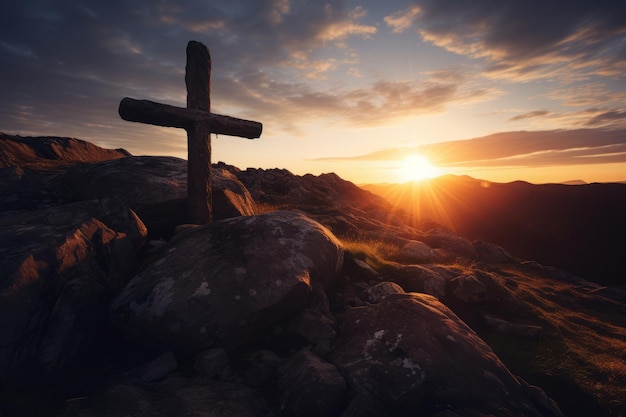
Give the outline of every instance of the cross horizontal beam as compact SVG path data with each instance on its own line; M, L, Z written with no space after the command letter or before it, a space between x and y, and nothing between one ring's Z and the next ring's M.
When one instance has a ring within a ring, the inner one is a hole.
M253 139L260 137L262 130L262 123L212 113L202 110L190 108L183 108L154 102L147 100L138 100L127 97L120 101L119 112L121 118L128 121L146 123L161 126L189 129L198 123L205 123L209 126L211 133L233 136L238 136Z

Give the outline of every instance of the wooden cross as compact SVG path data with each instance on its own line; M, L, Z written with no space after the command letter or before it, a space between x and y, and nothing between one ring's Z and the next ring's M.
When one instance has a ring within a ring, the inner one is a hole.
M182 128L186 130L188 141L188 179L187 208L188 222L196 224L204 224L212 221L211 179L211 150L210 133L244 137L250 139L259 138L263 129L261 123L210 113L210 92L211 58L208 48L200 42L190 41L186 50L187 56L185 80L187 91L187 109L158 103L146 100L137 100L127 97L120 101L119 114L123 120L145 123L161 126Z

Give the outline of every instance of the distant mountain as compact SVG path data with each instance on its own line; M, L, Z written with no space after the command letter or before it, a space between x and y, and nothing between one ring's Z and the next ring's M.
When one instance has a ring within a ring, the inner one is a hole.
M560 184L569 185L583 185L588 183L582 180L570 180L568 181L563 182Z
M577 185L553 184L536 185L521 181L506 183L489 182L465 176L446 175L429 181L384 185L366 185L362 187L381 196L395 206L410 212L414 222L427 219L443 224L468 239L483 239L502 246L517 256L555 266L599 283L626 283L626 258L623 251L626 246L626 183L597 183Z
M26 137L11 135L0 132L0 168L13 167L40 169L66 167L79 162L94 162L125 157L131 155L124 149L105 149L93 144L79 139L48 136L44 137Z

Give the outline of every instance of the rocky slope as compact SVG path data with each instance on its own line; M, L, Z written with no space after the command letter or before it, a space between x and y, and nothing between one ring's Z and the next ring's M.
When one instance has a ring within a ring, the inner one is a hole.
M469 241L434 223L407 224L410 219L380 198L332 174L300 177L283 170L245 170L219 164L214 168L215 222L204 226L184 225L185 162L176 158L123 156L123 151L92 150L93 145L71 139L54 138L65 152L36 156L49 139L0 136L3 161L20 161L0 168L0 293L0 416L35 415L68 416L478 416L618 416L626 412L626 321L624 288L599 286L550 267L514 258L500 247L483 241Z
M363 186L382 196L397 207L406 210L415 217L429 218L454 230L459 234L470 239L481 239L501 245L517 256L555 266L595 282L622 285L626 284L626 257L622 256L626 233L626 183L599 183L574 185L554 184L532 184L520 181L509 183L498 183L483 181L469 177L448 175L430 180L412 183Z

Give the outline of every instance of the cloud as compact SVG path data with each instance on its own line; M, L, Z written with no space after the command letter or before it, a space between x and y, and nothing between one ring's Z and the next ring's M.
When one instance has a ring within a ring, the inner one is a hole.
M451 0L415 0L410 10L418 9L419 13L398 12L387 19L396 31L405 30L410 23L426 41L458 54L487 60L490 76L519 80L525 80L560 75L583 77L588 74L623 75L626 61L624 41L626 37L626 3L620 0L558 0L548 1L538 0L495 2L491 0L478 0L470 2Z
M413 5L405 10L399 11L388 16L384 17L384 22L393 29L393 33L401 33L405 31L412 26L421 11L420 7L417 5Z
M444 142L404 148L392 148L354 157L334 158L321 158L326 161L396 161L404 158L409 154L414 153L426 156L435 166L472 168L491 167L534 167L564 165L619 163L626 162L626 129L617 130L581 129L573 130L504 132L483 137L465 140Z
M498 82L485 83L471 66L404 75L378 73L377 78L368 79L355 45L389 45L380 30L385 24L392 32L410 35L410 31L436 45L488 65L488 76L524 80L551 75L561 88L545 95L571 106L584 106L573 111L535 110L512 118L529 124L545 121L580 127L626 127L622 76L626 73L625 8L621 1L539 1L515 2L431 0L414 1L408 7L398 6L395 13L371 17L365 7L352 7L348 0L328 0L322 3L284 0L202 0L143 2L85 0L80 2L16 1L4 4L0 24L0 128L18 133L71 135L95 138L127 135L135 139L135 130L152 128L146 126L136 127L118 119L116 113L120 98L127 96L185 106L184 80L185 45L191 38L209 45L213 59L212 88L213 110L246 118L263 120L268 129L299 132L302 126L312 121L363 127L385 124L402 118L415 117L501 97L505 84ZM593 73L616 78L616 88L607 83L589 83L588 78ZM562 85L566 80L577 80L577 85ZM374 55L379 52L373 48L366 53ZM438 68L435 60L427 68ZM384 5L394 8L395 1Z
M614 110L602 112L596 115L587 121L584 125L591 127L603 126L609 124L614 124L616 121L624 123L626 122L626 110Z
M526 119L542 117L546 116L550 114L550 112L546 110L535 110L537 111L533 111L516 116L513 117L508 120L511 121L518 121Z
M448 71L435 75L426 81L380 81L361 88L324 90L314 89L307 84L290 82L273 78L269 74L257 71L249 71L236 80L228 80L220 86L223 96L236 102L245 100L249 110L257 114L262 112L267 123L295 132L297 127L290 121L297 121L302 124L312 120L322 120L327 123L332 123L355 126L360 128L388 123L402 118L442 112L451 106L490 100L500 95L501 91L474 85L469 77L461 71L453 78Z
M548 93L546 97L553 100L560 100L563 105L568 106L605 106L611 104L617 105L626 103L626 92L622 91L618 91L614 88L610 88L602 82L589 82L582 85L573 85L555 89Z
M201 41L210 47L214 63L212 78L216 109L220 109L220 96L235 95L223 101L225 106L237 107L244 114L265 114L275 108L303 97L314 97L314 92L295 81L271 82L285 68L296 72L296 78L322 79L343 65L353 65L354 57L318 57L314 52L323 47L327 49L352 37L369 37L376 33L376 27L361 23L367 14L364 8L348 8L346 0L327 0L322 8L317 2L295 2L287 0L219 0L208 2L201 0L178 1L164 0L154 3L86 0L79 5L74 2L9 2L0 15L0 58L4 64L0 68L0 126L4 130L33 134L78 134L91 131L89 124L118 128L117 105L124 95L185 106L184 78L185 46L190 38ZM257 85L241 86L251 72L259 72L261 81L281 86L279 91L290 90L290 83L299 91L285 100ZM312 113L318 110L301 103L298 108ZM323 92L327 101L337 103L338 97ZM90 137L99 137L100 131Z

